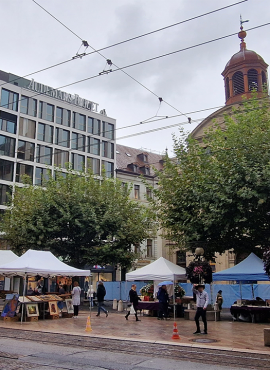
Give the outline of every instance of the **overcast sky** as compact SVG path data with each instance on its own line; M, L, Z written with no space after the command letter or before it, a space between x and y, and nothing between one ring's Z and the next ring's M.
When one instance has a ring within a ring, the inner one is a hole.
M78 35L96 49L181 21L236 2L232 0L105 0L100 1L86 0L36 0L46 9ZM230 57L239 50L240 41L235 36L124 70L177 109L176 111L162 102L158 116L168 116L179 114L178 110L184 113L224 105L224 88L221 73ZM80 40L46 13L31 0L0 0L1 12L1 50L0 69L22 76L71 58L75 55L81 44ZM104 56L120 67L239 31L239 16L249 20L245 28L253 27L270 21L270 0L249 0L241 4L204 17L104 51ZM106 109L107 115L117 120L117 138L143 131L187 121L186 116L145 124L127 129L119 128L138 123L156 115L159 105L158 99L120 71L62 89L98 103L100 109ZM94 54L32 76L37 81L56 88L99 73L104 69L105 61L100 55ZM178 133L178 128L172 128L117 141L118 143L138 148L148 148L162 153L167 147L171 156L173 146L172 133ZM270 63L269 33L270 25L247 33L247 48L255 51L263 57L266 62ZM194 120L202 119L209 115L212 111L195 114L187 114ZM199 122L195 122L191 125L183 125L187 130L195 127Z

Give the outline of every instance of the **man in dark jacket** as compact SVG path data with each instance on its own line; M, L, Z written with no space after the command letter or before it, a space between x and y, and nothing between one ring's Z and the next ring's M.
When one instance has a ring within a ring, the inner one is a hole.
M96 296L97 296L98 306L98 312L96 316L100 316L100 311L102 310L106 315L107 318L108 316L108 312L103 306L104 302L104 298L106 294L106 290L104 286L102 281L100 281L98 285Z
M134 307L135 313L136 321L141 321L138 318L137 313L138 307L138 303L140 299L138 296L136 289L136 285L134 284L133 284L129 293L130 301L131 304L133 304L133 309ZM130 315L130 311L128 311L127 315L125 315L126 320L128 320L128 316Z
M159 289L157 296L157 297L159 301L159 313L158 318L159 320L163 320L165 316L166 320L168 317L168 310L169 296L167 290L166 285L162 285Z

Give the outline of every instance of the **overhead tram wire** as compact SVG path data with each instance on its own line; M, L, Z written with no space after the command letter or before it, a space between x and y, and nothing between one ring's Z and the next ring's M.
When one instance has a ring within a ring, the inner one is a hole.
M249 0L243 0L236 3L214 10L182 21L173 24L141 35L122 41L100 49L96 50L92 48L94 51L90 53L85 53L85 56L98 52L132 41L164 30L184 23L203 17L234 6L245 2ZM9 83L32 75L61 65L69 62L76 59L70 59L42 69L37 71L9 81ZM39 4L34 0L32 0L33 2L46 12L58 22L74 35L82 41L84 40L74 32L62 22L59 20ZM123 72L147 90L153 94L157 97L159 97L144 85L137 80L126 72L124 70ZM181 113L180 111L167 102L163 100L166 104ZM0 86L5 85L5 83ZM103 57L105 56L100 55ZM114 64L117 68L118 67Z
M188 50L201 46L224 39L237 35L238 35L238 32L237 32L223 36L191 46L168 53L164 54L154 57L141 61L130 64L123 67L112 70L110 73L118 72L118 71L129 68L155 60ZM48 92L64 88L90 80L98 77L102 77L104 75L97 74L68 84L55 88L51 88L53 89L46 91ZM270 22L268 22L248 29L246 29L246 31L250 31L264 27L270 25ZM26 98L33 98L33 97L42 95L47 96L47 95L42 92L34 94ZM22 99L18 99L18 102L26 99L23 98ZM22 76L18 79L23 78ZM11 83L9 82L8 82L4 84ZM1 106L4 107L5 105Z
M95 54L96 52L101 51L120 45L134 40L163 30L192 20L205 16L212 13L220 11L232 6L240 4L240 3L248 1L249 0L245 0L238 2L222 8L206 13L200 15L174 24L140 35L123 41L118 42L114 44L101 48L96 51L90 52L85 54L85 56L92 55L90 54ZM25 78L30 76L56 67L67 63L76 60L72 58L65 61L61 62L55 64L25 75L7 82L0 84L0 86L17 81L22 78ZM60 23L64 25L64 27L71 31L72 33L82 41L82 39L67 27L61 22L59 21ZM45 9L42 7L36 2L35 3L42 8L55 19L58 21L58 19L52 15Z
M115 140L119 140L131 137L150 133L170 128L177 127L177 126L189 124L188 122L180 122L172 125L166 126L165 126L153 129L152 130L142 131L122 137L118 138L114 140L114 138L106 141L113 144ZM88 146L88 147L95 146L95 144L91 144L87 145L87 144L76 149L74 148L67 148L62 146L61 149L57 148L54 148L60 150L67 152L74 151L79 151L84 148ZM20 159L11 163L21 163L25 164L25 161L29 162L33 162L30 160ZM72 139L68 140L62 141L57 144L53 144L56 145L61 146L60 143L73 142L71 141L75 139ZM53 143L48 143L42 141L42 143L38 143L37 145L45 146ZM41 163L36 161L36 165L42 165L55 166L44 163ZM43 155L37 157L40 158L38 159L47 157L50 155L47 154ZM198 122L203 120L205 118L200 118L202 119L197 119L192 122ZM24 154L32 150L29 148L24 151ZM84 154L88 155L92 155L88 151L88 154L84 149ZM0 159L7 156L1 155L0 155ZM22 153L18 151L17 150L14 154ZM7 165L2 165L1 167L9 166L9 164ZM9 158L13 158L15 157L11 157ZM53 147L49 147L52 148L53 150ZM106 158L109 159L111 158Z

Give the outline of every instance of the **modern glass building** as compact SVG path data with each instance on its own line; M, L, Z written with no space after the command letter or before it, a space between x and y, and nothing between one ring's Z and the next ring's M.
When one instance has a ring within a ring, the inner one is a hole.
M99 111L97 103L82 98L27 79L21 78L12 74L0 71L0 210L4 209L8 194L11 190L11 185L22 182L23 175L28 175L34 185L42 185L49 167L54 172L56 167L64 176L66 163L71 163L72 169L81 171L90 167L95 175L100 175L104 165L107 175L114 177L115 161L115 120L106 116L105 110Z

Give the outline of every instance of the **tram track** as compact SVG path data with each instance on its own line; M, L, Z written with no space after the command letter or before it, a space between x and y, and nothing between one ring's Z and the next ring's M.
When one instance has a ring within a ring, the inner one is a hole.
M225 350L184 346L177 346L169 344L151 343L146 343L138 341L115 339L111 339L96 337L81 337L77 335L50 333L28 330L21 330L5 328L1 328L1 337L10 338L25 341L35 341L52 345L65 346L71 346L82 349L98 350L145 356L151 356L163 358L168 358L176 360L184 360L194 362L201 362L202 358L204 363L221 365L231 367L241 367L244 369L270 369L270 355L265 354L249 353L238 351ZM0 358L7 358L7 354L0 352ZM17 355L8 355L16 359Z

